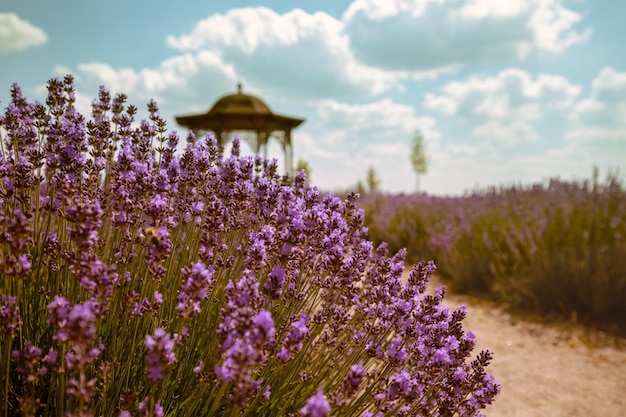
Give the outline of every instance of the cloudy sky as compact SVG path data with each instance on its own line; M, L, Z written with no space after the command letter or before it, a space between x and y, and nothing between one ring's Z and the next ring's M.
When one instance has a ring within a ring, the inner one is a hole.
M220 96L234 92L241 81L245 92L261 96L275 112L307 118L294 133L295 159L305 159L312 168L312 182L325 190L342 190L364 179L369 166L375 168L387 192L412 192L416 184L409 157L411 141L417 128L424 134L431 166L421 180L422 190L432 194L453 194L490 185L534 182L557 176L563 179L589 178L595 164L603 174L612 168L626 174L626 30L626 1L606 0L395 0L187 1L155 0L148 2L112 0L98 2L81 0L3 0L0 4L0 107L6 107L11 83L18 82L29 99L43 99L47 79L71 73L76 77L80 108L86 112L100 85L128 94L131 102L142 107L151 97L157 100L170 129L177 129L173 115L206 111ZM279 144L273 140L269 154L283 160Z

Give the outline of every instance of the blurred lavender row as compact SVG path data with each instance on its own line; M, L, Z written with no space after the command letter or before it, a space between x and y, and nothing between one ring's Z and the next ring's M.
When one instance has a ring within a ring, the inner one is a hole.
M511 186L479 190L461 197L436 197L424 195L383 195L374 193L363 196L358 204L365 209L369 236L375 242L386 241L392 251L407 247L409 261L420 259L436 259L439 273L455 290L487 296L524 310L578 321L626 335L626 192L617 172L610 172L603 181L596 169L591 179L579 181L548 180L544 183L527 186Z

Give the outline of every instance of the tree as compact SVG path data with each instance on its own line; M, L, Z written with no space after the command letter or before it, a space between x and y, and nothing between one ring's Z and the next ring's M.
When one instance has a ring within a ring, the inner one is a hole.
M410 155L412 167L416 174L416 191L419 192L420 190L420 175L426 173L428 168L429 163L429 159L426 153L425 147L424 138L420 130L417 129L412 142L411 157Z
M367 172L366 181L367 187L369 192L375 192L379 191L381 182L376 171L373 166L370 166Z
M298 172L303 170L305 173L307 182L311 183L311 174L312 170L308 162L300 157L297 162L295 171Z

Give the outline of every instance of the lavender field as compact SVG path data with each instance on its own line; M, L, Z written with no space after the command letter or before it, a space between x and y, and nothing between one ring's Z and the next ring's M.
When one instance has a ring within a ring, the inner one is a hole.
M155 101L148 102L149 120L135 122L136 107L125 104L125 94L112 95L102 86L89 120L76 110L73 77L49 80L46 103L29 102L15 84L0 123L0 416L129 417L191 416L402 416L477 415L498 396L500 385L486 370L493 356L487 349L475 353L475 335L463 326L467 309L443 305L444 290L426 291L435 266L432 262L418 262L405 279L405 252L390 253L384 245L375 246L366 236L363 210L358 208L355 193L347 196L323 195L300 174L293 177L279 175L276 163L259 157L240 155L237 139L229 156L212 135L197 139L192 133L180 147L177 132L167 132Z
M365 210L369 237L375 242L387 241L392 252L406 246L409 260L434 259L438 266L438 273L455 291L483 296L503 303L517 310L541 314L545 317L571 320L605 329L620 334L626 334L626 191L618 173L606 173L603 179L596 170L589 179L580 181L552 180L529 186L511 186L481 190L459 197L435 197L424 195L393 195L367 194L360 199L360 204Z

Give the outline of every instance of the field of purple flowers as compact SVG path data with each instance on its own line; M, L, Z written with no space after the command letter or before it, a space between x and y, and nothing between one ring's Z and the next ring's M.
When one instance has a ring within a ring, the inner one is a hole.
M596 170L590 180L578 181L551 180L542 184L492 188L459 197L435 197L424 195L391 195L369 194L360 198L360 204L365 210L369 236L374 242L387 241L392 252L407 247L409 260L434 259L439 267L438 272L454 290L484 296L501 301L515 309L577 321L626 335L626 191L617 173L609 173L603 182Z
M390 256L385 245L374 246L366 237L363 209L358 209L355 196L322 195L299 174L294 178L278 175L276 165L258 157L241 157L237 140L229 157L212 136L197 139L191 134L182 147L175 131L168 134L154 102L147 104L151 120L135 122L136 107L126 104L123 93L113 97L102 87L89 120L75 110L72 76L49 81L46 103L28 102L15 84L0 123L0 416L131 417L246 415L263 416L474 416L496 397L500 387L485 369L492 357L487 350L474 355L475 335L463 328L466 310L443 305L444 289L427 294L427 283L436 266L420 261L404 281L405 251Z

